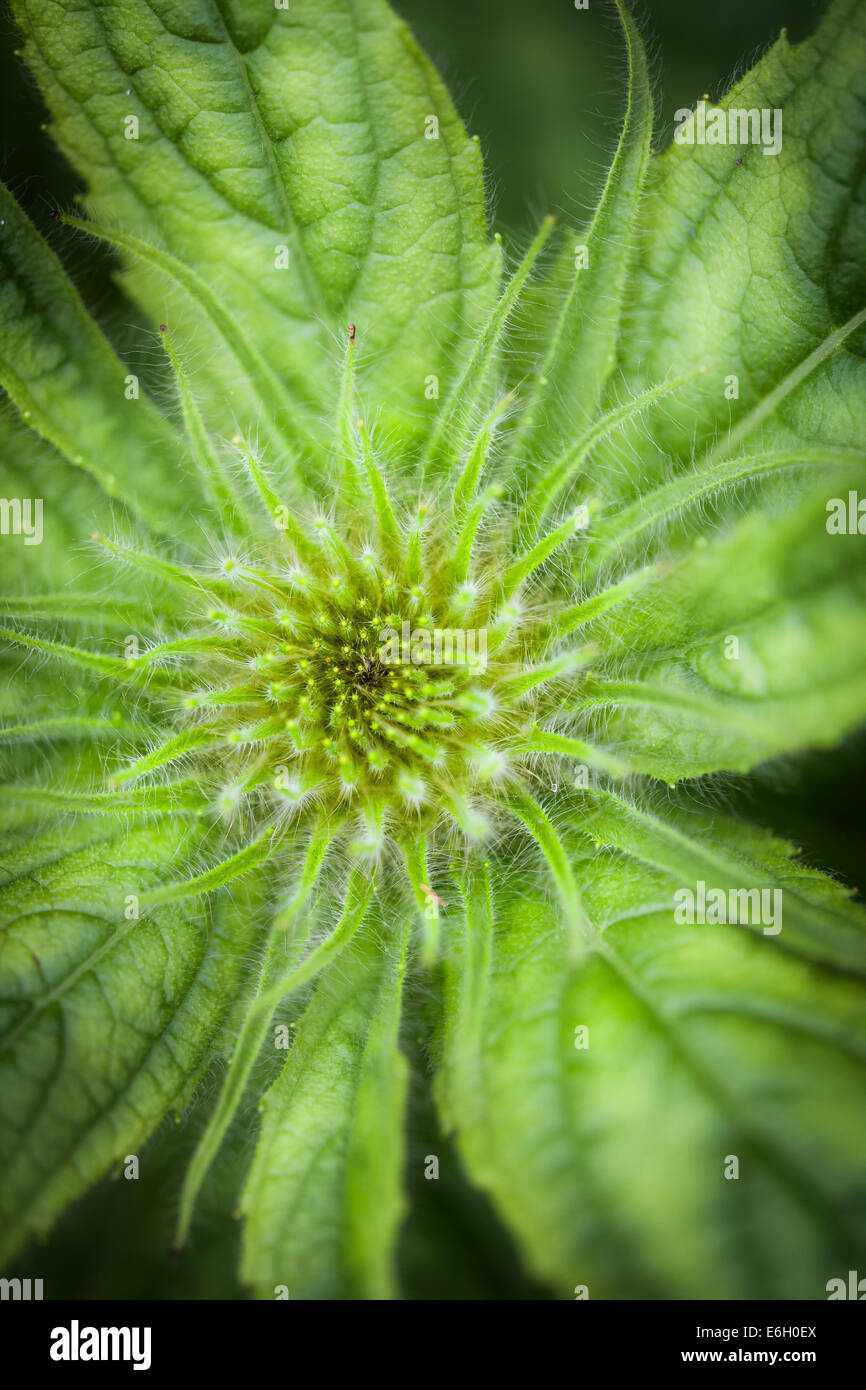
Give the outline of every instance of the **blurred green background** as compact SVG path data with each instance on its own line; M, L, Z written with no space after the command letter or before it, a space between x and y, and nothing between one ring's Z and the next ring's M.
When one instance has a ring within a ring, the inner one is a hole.
M493 218L504 234L520 239L550 210L579 223L591 209L614 148L623 104L625 64L615 18L605 0L590 0L589 11L577 11L569 0L403 0L397 5L442 73L470 130L482 138ZM199 1107L190 1128L177 1135L166 1128L153 1140L135 1199L140 1221L130 1221L129 1199L119 1182L105 1182L64 1218L49 1248L23 1258L18 1273L42 1273L49 1296L74 1293L86 1297L235 1297L239 1292L231 1276L238 1224L224 1219L251 1151L255 1111L241 1117L209 1187L193 1249L177 1261L167 1258L180 1168L192 1151L204 1107ZM659 143L668 143L675 109L724 91L786 27L794 43L811 32L824 7L818 0L651 0L638 8L652 53L660 112ZM854 884L860 883L866 815L860 794L866 768L866 735L856 735L837 751L776 765L762 774L713 786L718 802L795 840L810 861ZM435 1210L427 1183L419 1182L401 1256L407 1295L416 1298L521 1298L545 1295L523 1279L510 1246L480 1199L459 1184L437 1184ZM45 115L33 84L15 60L16 35L7 9L0 7L0 171L41 229L50 231L49 208L68 202L80 186L40 128ZM135 330L135 311L110 282L107 258L73 238L63 246L55 240L92 310L121 348ZM430 1100L422 1082L414 1099L411 1142L413 1155L445 1150L432 1128Z

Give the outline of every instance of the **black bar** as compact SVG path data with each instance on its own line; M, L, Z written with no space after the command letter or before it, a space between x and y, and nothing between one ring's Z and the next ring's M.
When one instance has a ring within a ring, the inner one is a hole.
M639 1371L646 1375L678 1368L699 1373L708 1366L735 1373L743 1369L804 1367L824 1378L838 1371L856 1375L866 1327L863 1310L847 1301L725 1303L702 1301L673 1303L576 1301L556 1314L553 1304L523 1303L524 1315L510 1302L506 1325L489 1324L481 1306L474 1302L468 1324L465 1302L455 1324L442 1306L388 1305L378 1314L366 1304L358 1325L350 1307L294 1302L55 1302L4 1301L0 1306L4 1362L60 1383L72 1377L132 1376L134 1380L193 1374L262 1376L278 1374L286 1380L324 1373L330 1381L342 1357L354 1377L388 1370L388 1376L418 1375L417 1356L401 1357L402 1332L417 1352L419 1335L425 1337L421 1375L428 1383L437 1358L448 1380L465 1360L451 1334L467 1339L484 1360L526 1349L541 1372L566 1352L570 1383L600 1364L606 1372ZM107 1360L82 1359L92 1348L106 1353ZM79 1360L53 1359L54 1354L79 1352ZM125 1329L103 1340L100 1329ZM324 1339L318 1341L318 1317L323 1316ZM127 1360L110 1359L115 1347Z

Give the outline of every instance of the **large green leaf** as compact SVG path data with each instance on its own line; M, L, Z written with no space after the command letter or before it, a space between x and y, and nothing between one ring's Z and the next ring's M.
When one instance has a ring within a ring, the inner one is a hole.
M254 916L220 907L182 904L134 917L128 895L139 895L176 869L190 847L183 831L134 830L127 836L114 827L78 821L73 832L45 829L41 836L6 838L0 904L0 1094L2 1098L0 1205L4 1262L32 1235L45 1236L62 1210L108 1170L119 1170L127 1154L136 1154L165 1114L182 1112L211 1056L239 975Z
M194 268L219 295L286 384L300 417L317 429L319 411L329 408L334 348L330 335L356 321L371 402L411 420L434 409L424 387L432 375L449 385L496 288L500 252L487 238L480 151L467 136L443 85L407 29L381 0L296 0L285 8L226 0L196 0L179 7L171 1L17 0L13 10L26 38L24 55L47 97L58 142L89 183L87 206L96 220L139 232ZM228 430L232 411L256 425L255 383L239 382L236 370L198 351L197 381ZM164 312L166 283L135 271L128 281L152 318ZM175 310L204 342L204 327L174 299ZM126 138L128 115L138 120L137 139Z
M3 235L0 239L0 384L9 394L29 426L49 441L70 464L92 475L108 496L118 498L148 522L168 532L175 530L181 509L176 485L182 452L171 430L133 383L86 310L59 262L6 189L0 184ZM50 470L39 469L49 487L51 474L60 471L57 462ZM38 478L29 482L26 496L38 495Z
M778 500L753 507L746 517L721 528L708 545L693 514L689 545L649 590L587 627L587 636L602 639L611 653L607 673L584 678L576 704L597 719L606 741L620 749L631 768L671 782L717 770L746 771L773 756L806 747L827 747L862 720L866 707L866 550L859 535L828 535L825 499L813 491L794 508L781 509ZM863 476L862 470L847 479L828 473L827 493L846 498L848 484Z
M602 678L586 680L578 699L635 769L670 781L720 770L745 771L776 755L807 746L826 747L861 720L866 709L861 540L827 534L825 503L863 482L863 464L852 455L847 476L833 467L838 445L862 449L866 377L863 362L862 216L866 26L862 5L839 0L813 37L793 50L784 37L719 104L723 108L778 108L782 113L782 148L773 156L756 146L675 143L651 165L640 245L624 320L621 356L628 393L702 363L708 371L601 446L593 466L596 520L581 577L593 583L617 574L619 567L661 560L664 571L650 590L595 624L613 658ZM739 398L727 399L726 384L737 378Z
M23 537L5 540L0 555L0 597L20 596L23 590L39 588L46 594L56 585L87 582L88 571L95 578L84 548L85 538L111 523L110 505L98 485L81 470L69 465L16 417L12 406L7 402L0 413L0 494L7 499L42 498L42 545L25 545Z
M504 886L493 890L489 913L479 881L468 884L466 924L451 922L438 1096L446 1124L455 1127L469 1175L487 1191L530 1258L531 1268L562 1297L619 1298L823 1298L827 1280L861 1263L866 1249L866 1145L860 1117L866 1098L866 1022L862 978L866 965L865 923L835 886L786 862L781 845L740 844L742 876L733 878L716 864L705 880L734 887L781 885L785 905L792 889L801 915L813 908L818 933L838 931L840 952L857 951L861 978L786 951L786 927L777 936L739 925L676 925L672 890L688 879L688 855L677 873L647 866L638 834L628 850L589 860L577 845L572 850L593 930L582 958L529 887L518 897Z
M782 149L769 156L757 145L673 143L654 163L648 184L643 239L622 341L622 363L634 389L692 365L706 364L709 372L687 397L652 416L652 439L687 460L694 446L748 437L750 446L763 439L861 443L866 425L866 370L863 327L840 340L839 336L866 307L862 263L863 150L866 133L866 12L858 0L836 0L813 37L793 48L784 33L765 56L718 104L723 108L782 110ZM657 474L663 458L633 437L641 462L624 468L633 481ZM739 380L739 399L726 398L726 379L733 375Z

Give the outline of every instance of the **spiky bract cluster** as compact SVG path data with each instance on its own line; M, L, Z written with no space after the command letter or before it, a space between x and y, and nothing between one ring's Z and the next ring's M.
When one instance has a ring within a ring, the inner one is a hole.
M559 649L543 603L521 601L517 576L502 562L501 546L487 544L476 563L468 544L464 563L447 552L447 530L460 532L460 515L439 519L423 504L404 520L389 502L367 533L362 520L341 530L333 519L275 508L272 542L258 548L254 563L234 554L221 558L217 576L200 566L177 567L112 540L100 541L118 559L161 575L188 595L179 631L128 662L129 679L136 682L155 670L177 687L171 734L113 775L113 783L156 780L165 794L165 769L190 771L211 809L228 818L250 797L263 817L289 823L314 810L355 816L361 822L352 846L368 854L380 853L389 827L402 836L431 827L445 814L470 838L483 837L489 825L481 804L522 773L534 724L556 710L558 683L585 659L585 653ZM377 468L362 430L369 471ZM164 622L178 623L170 608Z

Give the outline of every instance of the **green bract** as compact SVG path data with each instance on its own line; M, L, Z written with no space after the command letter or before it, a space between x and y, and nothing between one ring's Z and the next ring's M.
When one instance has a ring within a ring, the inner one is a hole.
M866 137L866 10L855 0L837 0L812 40L792 49L784 36L720 105L784 111L782 149L677 143L653 156L647 63L634 20L616 0L631 73L625 124L595 218L575 233L547 221L508 276L486 226L480 155L423 54L382 0L294 0L286 10L238 0L15 0L14 10L60 146L87 181L86 217L58 209L51 241L90 236L110 245L150 330L139 362L120 362L88 315L52 248L2 191L0 334L4 494L44 505L42 545L4 535L2 750L5 765L0 1022L2 1256L12 1261L105 1173L120 1173L167 1116L188 1113L193 1135L162 1181L188 1261L197 1259L199 1197L221 1230L243 1215L240 1283L259 1297L392 1298L410 1179L461 1163L514 1239L527 1273L552 1297L824 1298L827 1281L866 1261L866 931L846 889L793 860L791 847L707 807L700 779L835 742L866 713L866 569L861 538L830 533L826 502L865 485L863 150ZM406 1139L408 1095L432 1071L439 1126L422 1161ZM226 1159L228 1133L256 1132L254 1153ZM157 1169L172 1142L162 1132L140 1159ZM166 389L148 389L157 343ZM129 1197L128 1229L150 1219ZM697 919L678 904L717 904Z

